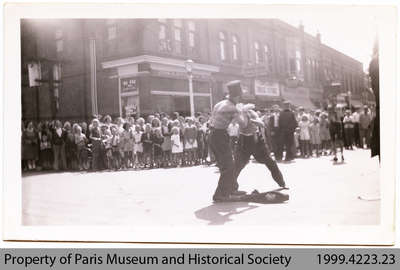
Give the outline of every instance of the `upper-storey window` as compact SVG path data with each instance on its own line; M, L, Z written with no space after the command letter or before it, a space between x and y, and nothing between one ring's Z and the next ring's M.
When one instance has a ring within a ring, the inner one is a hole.
M169 45L167 30L168 28L166 19L160 19L158 20L159 24L159 31L158 35L159 39L159 50L162 52L166 52L170 51L170 43Z
M107 39L109 40L113 40L117 38L117 28L116 24L114 20L107 20Z
M235 35L233 35L232 38L232 57L234 61L238 61L240 59L239 54L240 54L239 43L238 37Z
M61 29L57 29L55 33L55 40L56 52L58 56L63 53L64 49L64 40L63 31Z
M115 53L116 52L117 44L117 25L115 20L106 20L105 37L104 44L104 48L105 54L109 56Z
M178 54L182 54L182 20L178 19L174 19L173 22L173 27L174 45L174 52Z
M261 50L259 42L256 41L254 44L255 56L255 63L257 64L263 62L263 59Z
M220 58L222 61L226 61L227 57L226 46L226 36L224 32L219 32L219 48Z
M272 72L273 66L272 53L269 45L264 45L264 56L266 64L266 65L268 72Z

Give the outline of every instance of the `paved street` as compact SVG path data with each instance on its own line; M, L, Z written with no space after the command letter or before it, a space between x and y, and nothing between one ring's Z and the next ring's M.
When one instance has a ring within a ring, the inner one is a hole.
M380 212L378 158L369 159L370 152L366 150L345 151L346 164L332 165L331 157L299 159L290 164L280 163L279 166L289 187L290 200L286 204L266 205L251 203L227 203L213 204L211 198L217 183L218 173L217 168L200 166L187 168L161 169L134 171L83 173L77 172L41 174L25 174L22 180L23 218L23 225L131 225L162 226L185 225L196 226L219 225L231 226L254 225L304 225L309 224L318 225L322 224L341 225L365 225L378 224ZM261 191L277 188L265 166L252 162L243 171L239 180L241 190L251 191L256 188ZM360 200L360 196L372 200Z

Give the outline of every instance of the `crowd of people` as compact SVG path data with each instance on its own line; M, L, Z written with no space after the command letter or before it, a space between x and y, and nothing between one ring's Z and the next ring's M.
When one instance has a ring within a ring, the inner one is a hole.
M176 112L171 115L164 113L157 113L143 117L112 118L108 115L104 116L94 116L90 123L57 120L40 122L22 121L22 167L23 171L38 170L93 170L91 171L177 167L214 163L215 159L209 145L210 123L210 114L204 113L196 113L195 117L184 117ZM368 107L350 110L333 107L322 110L306 110L300 107L295 111L290 110L290 104L284 104L282 111L278 105L274 105L271 109L257 112L267 128L258 130L273 157L278 161L282 160L284 156L287 161L300 157L308 157L332 154L336 155L336 145L332 140L342 140L346 149L369 147L369 140L371 131L372 113ZM239 129L237 124L231 123L227 129L234 152L238 142Z

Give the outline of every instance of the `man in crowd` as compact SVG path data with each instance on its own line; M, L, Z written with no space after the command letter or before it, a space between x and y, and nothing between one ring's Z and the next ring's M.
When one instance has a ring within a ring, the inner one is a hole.
M235 189L238 193L242 193L238 189L239 185L238 184L237 179L241 171L246 165L249 161L252 154L257 162L264 164L268 169L271 173L274 180L281 188L287 188L281 172L278 167L276 163L270 156L269 150L267 148L264 142L263 134L263 130L265 126L263 122L259 117L256 112L250 109L246 111L246 118L247 125L241 126L239 132L240 132L238 148L237 155L235 162L236 167L235 172Z
M232 155L232 150L230 144L230 140L227 131L229 124L233 121L237 122L240 127L246 126L246 119L244 116L244 112L238 109L236 105L240 100L242 93L240 81L236 80L227 84L228 91L229 93L226 99L221 101L214 106L210 121L211 128L209 142L212 150L216 158L217 164L220 170L220 175L217 187L213 196L213 200L216 202L226 201L235 197L235 193L234 182L235 182L234 173L235 167Z
M359 123L360 139L361 147L364 148L364 137L365 139L365 143L367 144L367 148L371 147L370 146L370 132L371 116L369 112L368 106L364 106L364 110L362 114L361 112L359 119Z
M280 128L280 132L283 146L285 147L286 153L285 157L285 161L290 161L294 159L294 153L292 152L292 148L294 141L294 132L297 126L296 116L295 115L290 109L290 102L286 100L283 104L284 108L280 115L279 119L278 124Z
M353 113L352 115L352 119L354 126L354 140L356 147L361 148L360 138L359 133L360 135L359 128L360 116L359 111L358 113L359 108L355 108Z
M279 123L280 109L278 105L273 105L272 110L273 108L273 112L269 119L269 125L268 125L270 130L272 145L272 151L274 152L275 160L277 161L281 161L282 159L282 147L280 129Z

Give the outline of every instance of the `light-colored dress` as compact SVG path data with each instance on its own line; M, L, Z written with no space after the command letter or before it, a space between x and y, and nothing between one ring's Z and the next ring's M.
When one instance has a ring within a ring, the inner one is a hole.
M310 140L309 122L310 121L301 121L299 122L300 132L300 140Z
M163 126L161 127L164 138L164 140L161 146L162 147L162 151L171 151L171 138L169 134L169 130L168 126Z
M134 131L133 135L134 139L134 145L133 150L134 154L138 153L142 153L143 151L143 146L141 142L141 140L142 132L138 132Z
M320 125L314 123L310 125L310 143L316 145L317 145L321 144L320 131Z
M133 150L133 137L131 131L128 131L124 130L120 136L121 144L121 150L124 152L129 152Z
M182 153L183 151L183 145L180 139L180 135L178 134L175 134L171 135L172 152L173 153Z
M328 120L324 119L321 119L320 124L320 137L321 141L328 141L332 138L330 138L329 128L329 124Z

